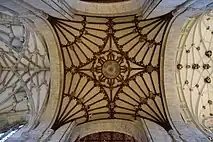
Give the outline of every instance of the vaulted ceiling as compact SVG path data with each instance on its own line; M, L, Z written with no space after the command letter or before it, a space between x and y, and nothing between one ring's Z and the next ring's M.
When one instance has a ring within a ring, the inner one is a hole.
M167 131L172 128L169 122L164 101L165 96L163 83L164 79L163 73L163 66L165 43L168 29L174 15L174 6L183 2L187 3L191 1L172 1L170 7L169 12L161 10L160 15L153 18L148 18L158 4L166 5L167 1L162 2L159 0L141 0L139 6L136 0L94 0L92 1L84 0L63 1L45 0L38 1L30 0L22 5L32 5L46 12L47 20L52 27L53 31L57 38L58 47L62 56L63 71L61 73L63 79L60 106L56 115L56 119L52 127L55 130L66 124L74 121L79 125L92 121L114 119L121 119L127 121L134 121L142 118L156 123L163 127ZM47 48L40 35L32 30L29 32L21 22L14 24L14 21L1 21L0 28L1 45L0 50L0 94L3 94L0 103L0 112L12 112L22 110L26 111L30 110L37 113L42 110L41 104L46 101L44 96L48 96L50 88L49 82L51 78L50 61ZM184 33L180 43L180 48L177 59L177 82L182 87L179 87L180 95L189 107L189 111L204 128L211 131L203 122L208 118L212 117L212 98L209 94L212 92L211 87L211 58L212 28L210 23L212 15L204 16L204 22L199 19L193 20L189 22L185 29L189 33ZM2 1L0 10L8 9L9 15L17 15L22 14L27 17L25 11L11 4L13 1ZM203 7L212 6L209 1ZM196 7L196 3L190 5L190 9ZM22 21L27 23L27 18ZM196 55L200 58L194 59ZM162 15L162 11L167 14ZM199 77L195 81L195 76ZM108 10L112 8L117 10ZM15 1L16 4L20 1ZM13 9L9 8L11 5Z
M171 13L158 17L144 20L135 15L112 17L102 17L78 15L72 20L65 20L50 16L48 19L52 25L58 38L60 45L60 49L63 55L64 71L64 80L63 97L59 113L53 128L56 129L65 124L75 120L80 124L85 122L106 119L120 119L132 121L138 118L144 118L157 123L167 129L171 128L168 121L163 103L163 95L161 85L161 77L160 66L161 68L160 56L164 47L162 45L167 27L172 17Z
M29 30L24 24L19 21L14 22L5 20L4 22L0 24L0 87L0 113L2 118L5 113L9 115L7 117L14 115L18 117L20 115L24 121L28 120L28 118L31 123L36 117L36 116L41 110L46 97L49 93L50 69L49 64L49 60L47 48L44 46L39 35ZM2 120L2 124L4 123Z
M183 34L180 41L179 50L177 57L177 73L176 71L177 78L177 82L179 86L178 89L181 99L188 108L190 113L190 114L199 127L208 131L212 131L213 128L211 122L213 114L213 99L212 95L213 90L212 81L212 68L213 64L212 59L213 28L212 24L213 20L212 13L210 12L201 15L195 16L189 20L183 30Z

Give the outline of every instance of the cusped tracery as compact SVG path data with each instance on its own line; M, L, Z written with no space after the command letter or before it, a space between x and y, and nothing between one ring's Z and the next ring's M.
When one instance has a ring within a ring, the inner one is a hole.
M128 77L129 73L128 68L129 68L129 64L127 60L121 55L119 53L113 52L112 51L110 52L103 53L100 57L99 56L95 62L93 67L95 72L92 71L97 80L103 84L104 86L112 88L117 86L121 83Z
M213 46L213 25L212 27L213 18L211 12L209 12L204 14L196 16L192 18L188 21L186 25L183 29L183 35L180 40L179 49L177 56L176 67L177 65L177 70L176 74L179 94L182 102L182 107L186 113L186 119L191 120L197 124L201 129L205 131L212 132L213 128L213 122L212 124L213 116L213 102L212 104L213 99L212 92L213 94L212 77L212 72L213 62L212 58Z

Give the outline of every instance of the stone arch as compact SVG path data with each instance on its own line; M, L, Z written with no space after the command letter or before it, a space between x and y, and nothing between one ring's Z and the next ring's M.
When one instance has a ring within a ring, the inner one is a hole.
M74 142L77 138L81 138L80 139L88 135L100 132L117 132L129 135L130 136L135 137L133 138L139 142L141 141L145 142L149 140L148 139L146 135L143 127L140 121L130 122L132 121L126 122L128 121L118 120L100 120L98 121L91 122L83 124L82 124L76 127L70 135L70 138L71 142Z

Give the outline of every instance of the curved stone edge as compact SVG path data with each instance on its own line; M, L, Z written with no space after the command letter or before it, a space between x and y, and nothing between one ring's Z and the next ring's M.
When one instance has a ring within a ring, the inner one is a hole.
M148 16L154 9L155 8L160 4L161 0L148 0L150 1L142 0L136 0L126 1L111 3L103 3L89 2L77 0L59 0L57 4L58 6L59 4L62 9L58 9L63 16L73 17L71 16L74 14L78 14L98 16L106 16L104 17L113 16L117 16L128 15L137 14L142 17L144 18ZM46 0L46 3L52 7L54 7L54 4L52 4Z
M139 11L140 7L140 5L137 0L121 2L119 2L108 4L97 3L91 2L93 3L87 2L86 2L78 0L66 0L68 1L62 0L62 1L65 5L66 3L73 9L75 13L82 14L88 14L93 15L110 16L114 15L113 16L121 14L130 14L136 12L134 11Z
M171 33L173 34L174 32L172 31L174 23L179 15L179 13L175 13L175 11L172 11L173 16L174 16L171 20L165 32L164 39L162 45L163 48L161 52L160 59L160 65L162 66L160 69L160 81L161 89L160 87L163 97L163 103L166 113L168 120L172 128L168 131L167 132L173 140L174 141L182 141L179 136L179 132L178 131L173 123L173 115L175 115L175 119L181 120L179 119L181 114L176 112L179 112L179 106L176 100L177 100L177 96L174 96L175 91L176 92L174 83L175 83L173 78L174 76L174 66L173 68L174 63L172 62L176 61L173 59L176 53L174 49L173 48L175 47L170 40L171 36L173 41L175 39ZM171 48L168 47L172 45L172 48L170 47ZM179 30L176 32L179 33ZM170 113L173 112L173 114ZM169 132L172 131L172 133ZM173 136L176 135L178 136Z
M100 121L89 122L78 126L74 129L72 134L70 136L70 141L73 142L78 138L82 138L86 136L94 133L110 131L123 133L134 137L139 142L148 142L148 138L145 133L143 126L140 121L134 121L134 122L122 120L98 120Z
M58 48L60 47L58 41L58 40L53 29L49 22L45 19L40 19L38 18L35 23L37 28L45 40L48 49L50 61L51 80L50 87L50 93L47 105L46 106L45 112L43 114L40 120L40 123L48 128L49 128L53 125L54 121L57 116L59 109L60 101L61 103L63 84L64 77L63 66L63 62L61 50Z

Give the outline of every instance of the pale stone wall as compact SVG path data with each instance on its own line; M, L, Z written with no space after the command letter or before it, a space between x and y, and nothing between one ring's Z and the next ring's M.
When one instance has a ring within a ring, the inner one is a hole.
M4 132L8 130L14 126L14 125L18 125L27 123L26 120L27 120L26 115L27 117L27 112L23 111L24 112L14 112L10 113L0 114L0 133L3 132Z
M141 4L136 0L126 1L122 2L118 2L109 4L105 3L104 4L100 3L94 3L86 2L78 0L66 0L66 1L73 9L78 11L82 13L98 14L105 15L113 15L123 13L131 13L140 9L140 7L144 2L144 0L140 0L142 1Z
M149 132L151 138L150 141L155 142L173 142L172 139L168 133L160 126L159 125L147 120L147 122L145 119L145 123Z
M71 141L69 139L73 137L69 136L73 133L71 132L74 132L76 127L76 123L75 122L71 122L71 123L66 124L58 129L59 130L55 131L54 135L51 137L50 142L56 142L60 141L69 142Z

